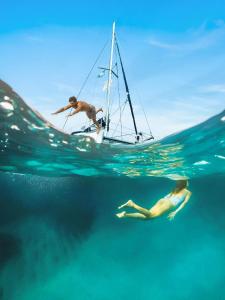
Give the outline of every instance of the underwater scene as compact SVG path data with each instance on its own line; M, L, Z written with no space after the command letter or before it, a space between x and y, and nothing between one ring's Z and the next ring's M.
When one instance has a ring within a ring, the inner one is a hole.
M129 299L133 300L152 299L156 300L179 299L224 299L225 267L225 126L225 111L191 128L145 145L125 146L97 144L89 137L68 135L57 129L27 105L13 89L4 82L0 80L0 185L1 189L0 202L0 300L96 300ZM173 189L175 180L189 179L189 189L192 193L190 200L183 210L170 222L165 215L145 221L126 218L117 218L118 206L130 199L144 207L149 208Z

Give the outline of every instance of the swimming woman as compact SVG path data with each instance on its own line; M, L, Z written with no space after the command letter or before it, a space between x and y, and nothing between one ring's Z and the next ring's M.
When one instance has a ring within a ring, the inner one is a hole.
M187 188L188 184L188 180L177 180L176 183L176 187L167 195L163 198L157 201L155 205L149 209L144 208L138 205L130 199L124 204L118 207L118 209L129 207L139 211L134 213L128 213L125 211L115 215L119 218L133 218L145 220L149 220L160 216L168 212L169 212L168 217L171 220L173 220L176 214L186 205L189 200L191 196L191 192Z

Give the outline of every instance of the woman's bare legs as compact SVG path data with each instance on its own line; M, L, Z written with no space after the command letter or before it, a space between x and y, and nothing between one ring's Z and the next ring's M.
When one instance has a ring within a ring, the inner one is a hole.
M149 216L150 214L150 210L149 210L138 205L131 200L128 200L126 203L118 207L118 209L120 209L124 207L129 207L133 208L142 213L142 215L144 215Z
M126 211L119 213L117 215L118 218L122 218L126 217L142 219L151 219L160 216L170 209L170 208L166 202L161 200L158 201L151 209L147 209L140 206L135 203L131 200L128 200L126 203L118 207L120 209L124 207L130 207L135 209L141 213L126 213Z
M152 217L153 217L148 209L142 207L135 204L132 200L128 200L126 203L118 207L120 209L124 207L131 207L139 211L141 213L126 213L126 211L124 211L115 215L119 218L129 217L132 218L144 219L148 219Z
M129 217L132 218L143 219L147 219L147 218L144 214L138 213L126 213L126 211L124 211L115 215L119 218Z

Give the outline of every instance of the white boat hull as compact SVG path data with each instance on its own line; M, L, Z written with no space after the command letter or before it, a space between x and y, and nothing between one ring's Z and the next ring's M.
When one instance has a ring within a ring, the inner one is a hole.
M74 135L84 136L85 137L89 137L95 141L96 143L101 144L103 141L104 134L104 130L101 129L99 133L95 132L97 131L87 132L83 132L75 133Z
M73 135L82 136L87 138L87 137L92 139L98 144L105 144L122 145L138 145L142 144L151 143L151 141L149 140L139 140L137 143L118 139L117 139L110 137L105 136L105 130L101 128L99 133L95 132L97 131L83 132L77 132L73 133Z

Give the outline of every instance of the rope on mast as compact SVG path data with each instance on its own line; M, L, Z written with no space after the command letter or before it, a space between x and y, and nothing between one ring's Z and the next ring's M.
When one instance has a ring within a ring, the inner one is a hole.
M140 102L140 97L138 97L139 103L141 107L144 114L145 118L148 128L149 132L151 137L153 137L152 133L148 120L147 116L141 101Z
M124 108L120 109L121 117L121 119L126 105L126 102L125 102L123 107ZM113 135L116 131L118 126L119 126L120 122L117 122L116 126L113 132ZM116 113L115 111L114 113ZM118 109L117 110L118 112ZM122 125L122 124L121 123L121 125ZM122 137L122 134L121 135Z
M86 84L90 76L98 61L102 55L102 54L106 47L108 43L108 42L107 40L100 52L91 68L84 81L78 93L76 98L78 99ZM68 120L69 116L67 116L65 122L63 126L63 131L65 127ZM70 114L71 112L73 108L71 108L70 110Z
M120 124L121 137L122 135L123 130L122 125L122 119L121 104L120 86L119 77L119 70L117 60L118 62L118 58L117 55L118 57L117 51L115 51L116 63L117 79L117 89L119 101L119 106L120 116L119 120Z
M115 42L115 22L113 22L112 33L111 46L111 50L109 63L109 67L107 87L107 93L106 97L107 101L106 121L106 131L109 132L110 113L111 99L110 100L111 94L110 96L111 88L112 72L113 62L114 44Z
M117 38L115 37L116 48L117 48L119 58L121 67L124 80L125 87L126 89L127 97L129 104L130 108L133 121L133 123L135 131L136 136L137 140L139 136L138 134L136 122L133 109L131 101L129 89L126 77L125 72L122 61L122 58L121 57L119 48Z

